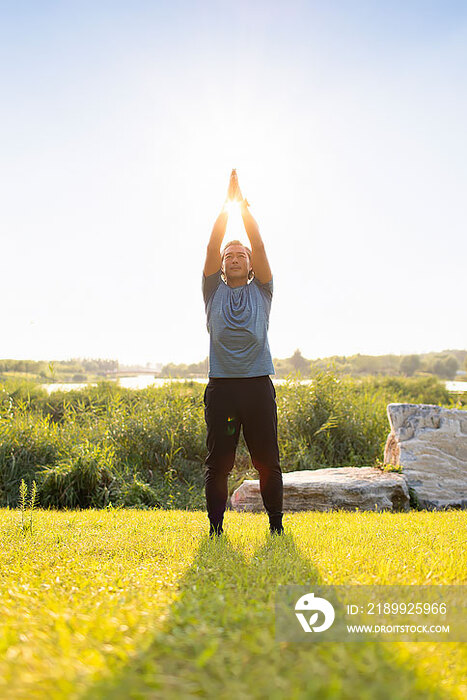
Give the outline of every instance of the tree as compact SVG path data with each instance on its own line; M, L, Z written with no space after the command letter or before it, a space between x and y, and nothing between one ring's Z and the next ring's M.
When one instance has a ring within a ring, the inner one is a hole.
M303 357L300 350L296 349L289 361L296 371L300 371L304 373L309 372L310 366L310 361Z
M434 361L429 370L441 378L450 379L454 379L456 375L457 370L459 366L459 361L452 355L446 356L438 356Z
M454 379L459 368L459 363L456 357L452 355L450 355L444 360L446 376L450 379Z
M417 369L419 369L421 364L419 355L412 354L403 357L400 363L400 371L405 375L409 377L413 375Z

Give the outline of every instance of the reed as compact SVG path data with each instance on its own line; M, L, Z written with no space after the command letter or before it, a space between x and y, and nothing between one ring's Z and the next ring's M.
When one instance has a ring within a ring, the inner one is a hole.
M42 507L66 508L140 507L144 508L187 509L204 508L204 468L206 431L203 408L203 385L196 382L178 383L138 390L124 389L109 381L79 391L57 392L45 398L40 392L28 394L23 384L18 394L12 385L4 386L0 393L0 505L17 507L21 480L37 482L37 500ZM300 374L288 376L285 384L276 386L279 447L283 471L344 466L382 466L389 426L386 408L388 403L403 401L453 406L453 401L442 383L434 378L373 377L359 380L340 376L330 369L314 372L311 385L300 384ZM246 477L258 478L241 434L234 468L229 478L230 494Z

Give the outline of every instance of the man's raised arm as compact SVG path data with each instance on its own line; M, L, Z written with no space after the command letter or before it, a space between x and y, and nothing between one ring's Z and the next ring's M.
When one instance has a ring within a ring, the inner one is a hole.
M206 277L216 272L221 269L221 258L220 249L226 230L228 214L223 209L215 221L207 248L206 258L204 268L204 274Z
M251 244L252 257L251 262L255 275L259 282L263 284L269 282L272 278L272 274L266 254L265 247L259 231L258 225L254 218L249 211L247 200L243 199L241 205L241 213L246 232Z

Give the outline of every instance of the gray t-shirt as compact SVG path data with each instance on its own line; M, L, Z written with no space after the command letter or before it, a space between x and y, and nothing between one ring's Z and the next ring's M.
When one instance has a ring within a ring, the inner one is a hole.
M273 290L273 280L263 284L255 278L249 283L235 288L230 287L221 279L221 270L206 277L203 271L202 288L207 319L207 329L210 335L209 369L208 376L214 378L254 377L275 374L267 334Z

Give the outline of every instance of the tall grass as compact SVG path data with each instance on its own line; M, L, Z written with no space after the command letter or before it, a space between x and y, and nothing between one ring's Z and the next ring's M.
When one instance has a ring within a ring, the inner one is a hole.
M0 505L17 506L20 481L30 484L36 480L40 506L62 508L116 507L169 508L195 509L204 507L203 487L206 431L203 407L203 386L196 382L178 383L138 390L125 389L107 381L80 391L54 392L50 397L39 391L28 392L23 382L18 393L11 383L2 387L0 393ZM329 370L314 373L312 385L301 385L298 376L289 375L287 382L276 387L279 445L283 470L313 469L331 466L380 465L389 429L386 408L388 402L408 401L453 406L453 400L442 384L434 378L366 378L362 380L338 376ZM231 491L246 475L256 475L244 439L241 435L235 466L230 478Z

